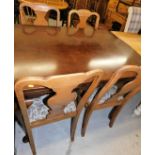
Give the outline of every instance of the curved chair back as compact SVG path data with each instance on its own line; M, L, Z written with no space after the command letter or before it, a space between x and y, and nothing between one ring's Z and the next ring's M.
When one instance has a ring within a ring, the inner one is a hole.
M140 91L141 75L141 69L139 66L129 65L130 66L125 66L118 70L113 74L111 78L99 91L88 106L87 107L84 115L81 132L82 136L85 136L86 129L91 115L94 110L95 110L113 107L110 113L109 114L109 120L110 118L109 126L112 127L114 122L117 117L119 113L123 107L129 100L132 97ZM119 80L123 80L123 78L122 77L128 72L132 72L132 74L135 73L135 77L133 78L129 79L119 86L118 84L119 82ZM118 85L118 89L117 88L116 92L109 96L105 99L106 94L107 94L114 85ZM103 97L103 101L102 99Z
M125 104L127 100L133 96L138 92L140 91L141 75L141 69L139 66L129 65L130 66L125 66L118 70L113 74L111 78L99 92L96 96L92 102L92 105L95 105L97 109L98 108L104 108L118 105ZM98 104L101 98L115 85L116 85L118 84L118 88L117 92L102 104L103 103ZM135 73L135 77L130 79L129 79L122 84L120 86L118 83L122 78L127 72L131 73Z
M56 25L57 27L60 20L60 12L57 8L53 7L50 7L46 5L37 3L32 4L30 3L21 3L20 6L20 20L21 24L31 25L35 25L48 26L49 24L48 20L49 16L49 12L52 10L56 11L57 15L56 23L57 23Z
M45 78L41 77L27 77L20 80L16 82L15 87L15 89L19 103L24 105L24 90L30 89L34 89L34 87L44 87L50 89L55 92L55 95L50 97L47 102L47 103L49 107L53 107L58 105L60 106L64 106L70 102L75 100L77 96L76 92L74 92L74 89L79 85L89 80L95 79L95 83L97 81L99 80L96 80L101 74L101 71L99 70L94 70L96 71L92 71L85 73L78 73L74 74L64 75L53 76ZM94 83L93 86L94 88ZM79 104L78 107L80 106Z
M57 121L69 118L72 118L71 125L71 139L73 142L76 127L78 120L79 117L82 109L86 103L91 93L92 93L99 83L102 77L102 70L94 70L84 73L79 73L64 75L53 76L47 77L26 77L19 80L15 83L15 91L22 114L26 128L30 143L30 144L33 154L36 154L36 151L32 134L32 132L31 128ZM28 103L25 96L25 91L27 91L30 89L36 89L38 88L45 88L51 90L47 95L43 102L49 109L48 113L46 117L47 118L36 120L32 122L31 123L28 113L28 109L31 105L35 105L34 104L33 102L29 104ZM85 83L87 82L91 83L90 84L90 85L86 92L84 93L83 97L78 100L77 96L77 92L74 90L81 84ZM74 111L70 111L66 113L65 112L65 108L71 103L75 103L76 107Z
M98 13L96 12L92 12L86 9L81 9L79 10L72 10L69 12L68 19L68 29L71 25L71 18L73 14L77 14L79 16L79 20L80 20L77 26L77 29L82 28L80 29L84 29L86 27L88 18L92 16L95 16L96 17L95 26L95 30L98 28L99 24L100 17Z

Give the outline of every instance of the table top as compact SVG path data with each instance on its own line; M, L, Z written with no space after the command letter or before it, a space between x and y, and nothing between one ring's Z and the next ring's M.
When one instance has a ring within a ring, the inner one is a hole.
M141 35L140 34L130 33L124 32L112 31L113 34L128 45L132 48L140 55L141 55Z
M104 70L105 74L104 73L103 79L105 80L109 79L113 72L122 66L127 65L141 65L141 60L140 56L135 51L104 28L101 28L94 33L91 37L84 35L84 33L80 31L74 35L68 35L65 27L59 28L29 26L15 25L15 44L14 42L15 48L14 47L15 54L14 56L15 60L14 65L15 77L15 81L21 77L30 76L44 76L65 74L81 72L84 72L99 68Z
M48 0L18 0L21 2L26 2L37 3L41 3L45 4L49 6L55 7L59 9L66 9L68 7L68 3L65 1L54 1L50 0L52 1Z

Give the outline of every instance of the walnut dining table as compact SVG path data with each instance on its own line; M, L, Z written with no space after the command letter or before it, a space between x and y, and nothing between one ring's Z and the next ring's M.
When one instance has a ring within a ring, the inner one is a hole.
M89 71L95 69L103 69L104 73L103 80L107 80L111 77L112 73L122 66L127 65L141 65L141 59L140 55L135 52L132 48L119 39L105 28L103 27L99 29L92 35L85 35L84 32L80 31L73 35L68 34L66 27L60 28L45 27L35 26L31 26L15 25L14 34L14 77L15 81L23 77L30 76L44 76L55 75L66 74ZM125 77L131 76L130 74L126 74Z

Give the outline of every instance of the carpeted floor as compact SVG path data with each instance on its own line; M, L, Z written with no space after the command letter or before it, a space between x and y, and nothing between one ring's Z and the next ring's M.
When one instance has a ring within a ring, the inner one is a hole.
M140 93L131 100L129 104L126 105L120 114L112 129L108 127L108 121L107 116L110 109L102 110L94 112L90 120L89 124L88 129L84 138L80 136L80 132L83 112L78 123L78 127L77 129L75 141L71 144L70 139L69 133L70 127L70 120L66 120L54 123L37 128L33 129L33 133L37 151L37 155L139 155L141 154L140 150L141 146L141 118L133 115L133 111L140 99ZM16 131L16 144L15 144L17 151L17 155L32 155L31 150L29 144L25 144L21 141L24 134L21 128L17 124Z

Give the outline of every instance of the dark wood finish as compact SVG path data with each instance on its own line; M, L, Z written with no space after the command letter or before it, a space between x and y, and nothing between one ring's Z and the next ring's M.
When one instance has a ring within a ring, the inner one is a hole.
M39 27L29 26L15 25L15 44L14 42L15 48L14 50L15 54L14 56L15 60L14 65L15 75L15 81L20 78L27 76L44 76L64 74L75 73L80 72L84 72L99 68L104 70L104 75L102 79L107 80L111 77L112 73L121 67L125 65L141 65L141 59L139 55L135 51L104 28L100 28L90 37L86 36L83 32L79 31L74 35L68 35L66 28L60 28ZM127 73L124 77L127 77L131 74Z
M89 9L87 10L98 12L101 18L100 17L101 21L104 21L105 17L105 16L107 5L109 0L65 0L70 4L71 4L73 9Z
M121 68L114 73L110 79L106 84L106 85L102 87L102 88L98 93L87 107L85 111L85 112L82 125L81 134L83 136L85 136L87 126L92 113L93 113L93 111L101 109L108 108L112 107L113 108L109 115L110 122L109 123L109 127L112 127L119 113L124 106L133 96L139 92L140 92L141 84L141 68L137 66L129 65L130 66L125 66ZM135 78L133 78L118 88L117 92L113 95L107 100L103 103L99 103L99 102L104 95L111 89L113 85L117 85L117 83L122 77L126 72L133 72L136 74ZM120 97L123 97L121 100Z

